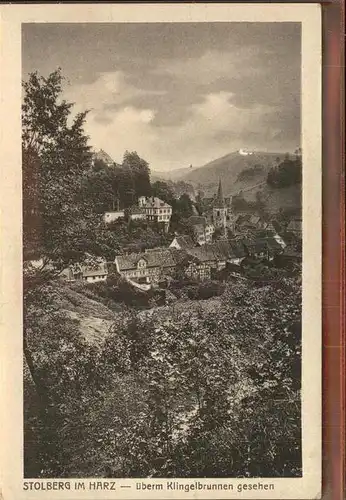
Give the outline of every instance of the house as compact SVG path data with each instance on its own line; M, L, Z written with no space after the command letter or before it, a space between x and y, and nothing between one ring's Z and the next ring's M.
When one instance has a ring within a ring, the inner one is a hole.
M101 281L106 281L108 274L107 267L108 266L104 265L96 269L84 269L82 272L82 281L89 283L93 283Z
M274 235L268 234L265 235L262 233L258 234L252 238L245 238L241 241L249 257L258 258L262 258L266 259L271 260L277 255L283 252L283 248L282 244L278 242Z
M186 235L182 235L180 236L176 236L173 240L169 246L171 248L175 248L179 250L183 249L183 250L194 247L194 243L191 237Z
M212 235L208 241L207 239L205 230L205 226L202 224L197 224L193 226L192 225L193 237L195 242L199 245L203 245L207 243L212 241Z
M118 273L124 277L135 281L146 282L146 283L157 282L164 277L171 274L175 271L178 259L173 248L169 249L165 249L153 250L140 253L134 253L116 256L114 262Z
M194 236L195 242L199 245L203 245L207 243L211 243L215 229L214 225L206 217L202 216L192 216L188 219L188 223L192 229Z
M66 281L71 282L80 281L88 283L93 283L101 281L106 281L108 274L108 270L107 263L101 262L92 266L88 266L80 265L72 266L66 269L61 273L60 277Z
M245 258L247 254L244 246L241 241L234 239L233 239L229 241L229 242L232 252L229 256L227 260L228 263L231 264L240 265L241 261Z
M271 230L278 234L280 234L283 230L283 229L279 222L274 219L267 223L266 229Z
M240 219L240 223L239 225L241 229L258 230L264 228L265 224L261 217L255 214L247 213L249 214L244 215L242 219Z
M143 209L145 214L148 221L152 222L163 223L166 233L168 231L172 214L172 207L168 204L162 200L156 197L149 197L141 196L138 201L138 206Z
M185 274L191 278L202 279L210 279L213 271L219 271L225 268L228 263L233 264L239 264L246 255L244 248L238 242L232 241L218 241L211 244L206 244L200 247L189 249L186 252L191 259L185 269Z
M182 265L184 269L184 273L188 278L196 280L202 280L211 279L212 267L213 269L212 263L202 257L194 255L187 255Z
M254 232L254 238L263 239L267 239L267 241L274 239L276 243L272 245L274 245L278 244L281 248L282 249L284 249L287 245L282 236L277 233L273 230L267 229L263 229Z
M104 213L103 218L104 222L107 224L111 223L121 218L125 218L125 214L124 210L118 210L120 211L116 211L106 212Z

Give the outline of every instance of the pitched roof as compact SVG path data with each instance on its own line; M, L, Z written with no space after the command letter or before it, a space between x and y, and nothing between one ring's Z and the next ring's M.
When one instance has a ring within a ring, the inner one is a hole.
M194 243L191 237L187 235L183 235L179 236L176 236L173 241L175 240L182 249L193 247L194 247Z
M147 263L147 267L173 267L177 263L177 259L175 254L174 249L161 249L159 250L155 250L148 252L137 253L133 253L125 255L120 255L116 257L120 271L135 269L137 268L137 264L139 260L144 259Z
M252 239L247 238L243 240L243 243L248 250L256 252L264 252L267 250L277 251L282 250L282 246L279 243L273 236L268 235L260 238L259 237L255 237Z
M104 275L108 274L108 270L106 262L102 262L97 264L91 265L90 266L84 265L78 266L80 270L80 271L84 277L90 277Z
M146 199L144 206L147 208L171 208L171 206L162 200L156 197L150 197Z
M250 213L239 213L237 216L237 221L239 224L243 224L247 222L249 222L251 215Z
M214 202L214 208L225 208L225 202L223 194L221 179L219 179L219 182L217 194L216 198Z
M250 223L253 224L257 225L260 220L260 217L256 215L252 215L249 220Z
M107 269L104 267L105 268L93 269L95 270L91 269L83 270L83 276L86 277L91 277L103 275L107 275L108 273Z
M187 253L197 258L200 262L210 261L214 261L227 260L233 258L239 258L245 256L245 252L243 247L236 242L224 240L225 241L218 241L210 244L206 244L201 247L193 248L187 250Z
M196 235L199 234L204 234L205 232L205 226L202 224L196 224L192 226L192 228L194 232Z

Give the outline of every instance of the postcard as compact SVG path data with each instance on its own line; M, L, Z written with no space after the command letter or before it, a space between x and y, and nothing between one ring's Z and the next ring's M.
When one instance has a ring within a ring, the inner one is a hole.
M3 340L1 386L1 492L4 500L70 499L313 499L321 497L321 8L313 4L209 4L93 4L77 5L1 5L1 207L1 299Z

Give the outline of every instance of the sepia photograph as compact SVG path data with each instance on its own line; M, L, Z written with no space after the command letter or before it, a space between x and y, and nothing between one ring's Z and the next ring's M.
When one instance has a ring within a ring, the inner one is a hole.
M320 456L319 420L309 435L315 443L306 456L304 426L309 421L305 399L309 390L301 374L319 377L319 341L318 281L319 149L312 155L304 135L314 120L307 120L303 97L304 22L297 20L222 20L169 19L166 14L154 22L144 18L87 22L72 20L25 21L20 24L21 252L22 294L20 304L22 355L22 489L36 499L34 492L56 490L61 495L74 488L99 494L116 489L118 494L145 498L212 497L277 498L276 480L316 481L311 489L316 499L320 486L319 464L313 476L310 461ZM318 244L310 252L318 256L308 264L307 239ZM311 409L318 421L318 381ZM315 330L308 333L306 325L315 312ZM316 301L308 310L307 288ZM289 498L300 498L292 486L287 491ZM310 351L312 369L304 369ZM310 183L316 183L315 198Z
M301 92L301 26L297 23L243 23L73 24L23 24L23 98L22 115L23 149L24 367L25 477L299 477L302 473L301 438L301 381L302 161L300 112Z

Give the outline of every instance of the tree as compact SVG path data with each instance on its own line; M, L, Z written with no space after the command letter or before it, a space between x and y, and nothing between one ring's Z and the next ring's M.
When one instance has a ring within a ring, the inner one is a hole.
M85 176L91 167L91 155L88 143L88 139L83 130L86 112L72 116L72 104L65 101L62 96L63 77L59 68L46 78L35 72L30 74L27 81L23 82L24 96L22 112L23 221L24 271L24 314L23 347L25 359L40 402L41 415L46 424L48 416L52 414L52 406L46 378L37 368L37 363L32 350L32 337L36 321L46 307L43 303L45 288L48 282L69 265L86 259L88 248L83 237L92 216L90 206L83 190L83 183ZM32 265L32 259L38 259L38 265ZM31 312L36 311L36 315Z
M128 172L132 178L132 182L133 196L132 203L136 203L138 196L149 196L151 193L150 176L150 172L149 165L144 159L140 158L137 152L133 152L125 151L122 166L124 172Z
M301 184L302 180L302 161L301 157L297 154L295 158L292 160L287 152L283 161L276 166L270 169L267 176L267 183L271 186L277 188L282 188L297 184Z
M196 196L195 205L195 207L197 211L200 216L203 214L204 210L204 206L203 202L204 194L203 192L199 190Z
M180 197L177 204L176 205L176 209L179 214L181 218L187 218L193 215L194 213L193 208L193 204L188 194L184 193Z
M72 104L65 101L62 97L63 78L59 69L46 78L38 75L37 72L30 74L28 81L24 82L24 101L22 105L23 197L24 260L30 260L34 254L36 259L43 259L46 270L49 266L53 271L60 271L70 263L81 259L85 253L78 243L79 237L86 219L91 215L90 206L83 192L83 180L91 165L91 155L87 137L84 133L83 128L87 112L72 117Z
M91 209L95 214L103 214L105 211L116 210L120 204L120 197L118 193L118 186L114 187L117 175L116 169L113 167L109 167L102 162L102 160L96 160L99 162L96 166L96 162L91 172L86 177L84 180L84 195L89 201Z
M161 199L167 203L172 206L175 204L176 200L173 189L172 188L167 182L161 181L157 181L152 184L152 195Z

